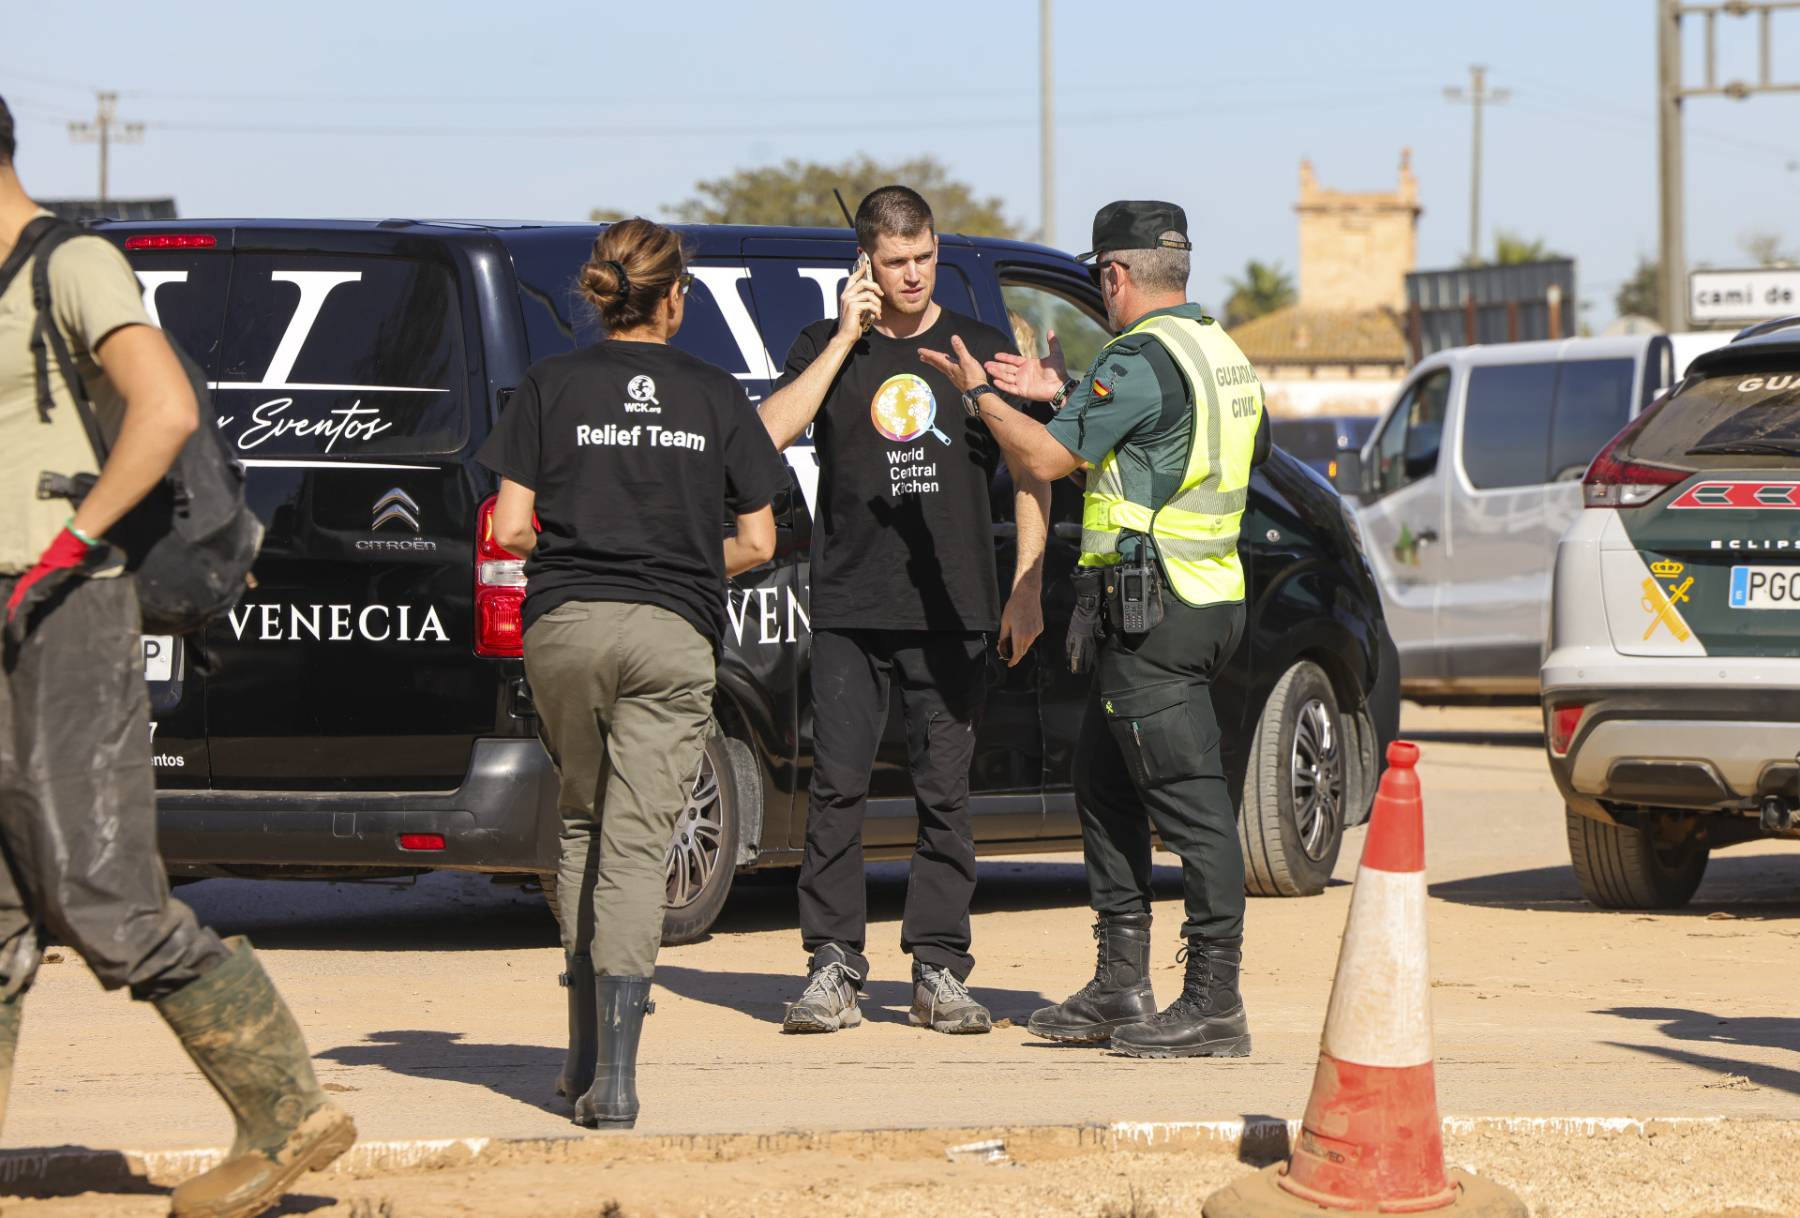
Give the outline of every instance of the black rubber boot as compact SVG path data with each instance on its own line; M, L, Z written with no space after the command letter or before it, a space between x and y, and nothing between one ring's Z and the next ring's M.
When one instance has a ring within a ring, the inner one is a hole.
M154 1003L189 1054L228 1105L236 1119L237 1137L223 1164L175 1188L169 1209L173 1218L248 1218L274 1205L301 1174L326 1167L353 1144L356 1130L349 1116L327 1101L318 1085L301 1031L246 940L236 937L225 942L231 953L222 964Z
M649 999L650 977L602 977L595 978L598 1032L594 1079L590 1088L576 1101L574 1123L585 1127L632 1128L640 1111L635 1086L636 1060L644 1016L654 1008Z
M1114 1052L1133 1057L1248 1057L1252 1046L1246 1016L1238 988L1242 939L1207 940L1194 936L1180 954L1186 965L1183 991L1167 1009L1142 1022L1117 1029L1112 1036L1111 1046Z
M1101 915L1092 929L1098 947L1095 977L1063 1003L1037 1010L1028 1020L1028 1030L1036 1036L1057 1041L1104 1044L1117 1028L1145 1021L1157 1013L1149 973L1151 916L1145 915Z
M565 955L566 968L558 980L567 991L569 1049L556 1088L556 1095L572 1100L587 1091L594 1078L596 1055L597 1021L595 980L590 956L584 953Z
M0 1128L3 1128L12 1078L13 1064L22 1015L24 993L20 992L9 997L0 998Z

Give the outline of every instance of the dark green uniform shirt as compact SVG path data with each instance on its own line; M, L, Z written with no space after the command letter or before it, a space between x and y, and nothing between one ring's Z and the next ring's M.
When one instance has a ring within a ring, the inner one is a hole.
M1090 465L1098 466L1109 452L1115 453L1125 498L1155 508L1167 501L1180 487L1188 458L1194 415L1190 387L1162 343L1148 332L1125 336L1104 347L1058 414L1047 426L1051 436ZM1163 314L1215 325L1199 305L1185 304L1148 313L1132 324ZM1258 428L1253 465L1261 462L1270 446L1266 410Z

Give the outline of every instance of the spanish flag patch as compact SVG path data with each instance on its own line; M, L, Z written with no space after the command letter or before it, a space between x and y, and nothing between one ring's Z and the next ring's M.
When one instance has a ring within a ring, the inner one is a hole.
M1096 397L1103 398L1110 397L1112 391L1110 387L1103 382L1096 378L1092 383L1092 388Z

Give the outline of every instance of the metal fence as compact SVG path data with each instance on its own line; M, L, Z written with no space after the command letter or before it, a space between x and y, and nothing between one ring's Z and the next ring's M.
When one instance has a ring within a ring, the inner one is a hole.
M1407 334L1414 362L1438 351L1455 346L1562 338L1574 335L1575 275L1573 259L1555 259L1522 264L1414 272L1405 276L1408 305Z

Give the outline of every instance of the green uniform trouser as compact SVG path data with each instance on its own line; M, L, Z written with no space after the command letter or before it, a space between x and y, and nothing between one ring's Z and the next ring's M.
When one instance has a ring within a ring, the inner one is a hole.
M1181 858L1186 916L1181 935L1231 940L1242 935L1245 906L1245 871L1236 829L1236 813L1220 760L1220 735L1209 688L1237 648L1244 630L1245 608L1241 601L1194 609L1165 590L1166 617L1152 631L1126 636L1110 628L1100 650L1073 771L1092 907L1102 915L1150 914L1152 824L1166 847Z
M716 658L712 644L679 615L657 606L622 602L568 602L542 615L524 635L524 662L547 745L559 771L562 825L558 888L565 953L589 952L596 976L651 977L664 920L667 854L676 821L695 778L710 727Z

